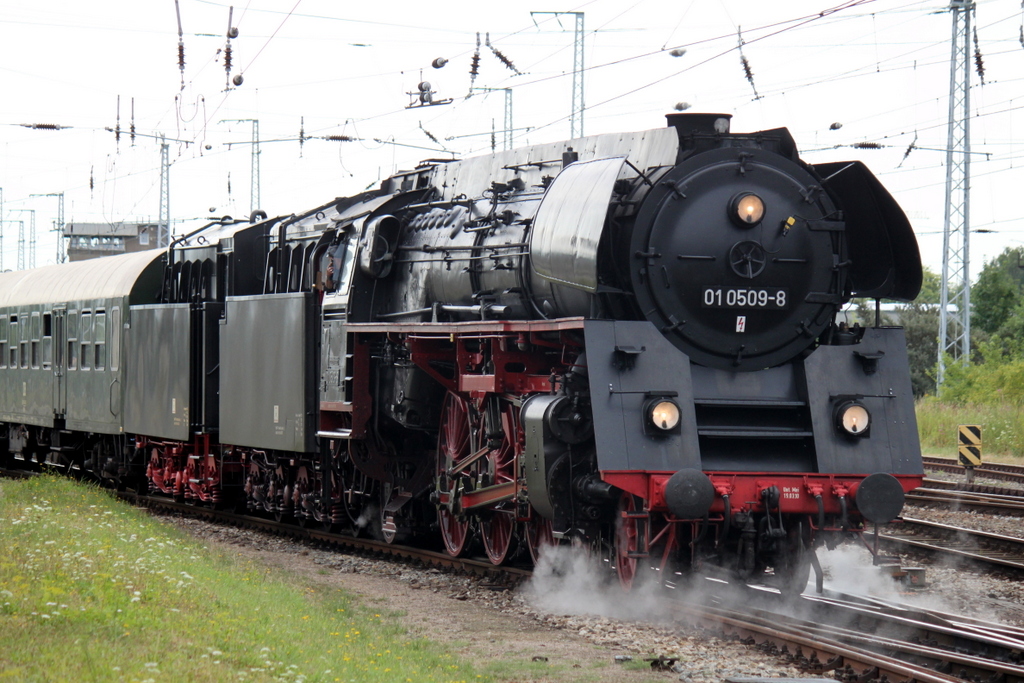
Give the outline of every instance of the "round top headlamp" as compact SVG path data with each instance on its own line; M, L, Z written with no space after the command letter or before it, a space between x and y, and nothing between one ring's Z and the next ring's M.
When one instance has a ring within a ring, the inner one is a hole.
M677 428L680 422L681 415L679 406L674 401L666 399L656 399L649 402L647 408L647 416L650 423L661 431L671 431Z
M847 401L839 406L836 412L836 424L837 428L840 432L849 436L862 436L866 434L870 426L870 415L865 407L857 401Z
M758 224L763 218L765 214L765 206L763 201L758 195L751 193L741 193L733 198L730 204L730 216L736 223L743 227L751 227Z

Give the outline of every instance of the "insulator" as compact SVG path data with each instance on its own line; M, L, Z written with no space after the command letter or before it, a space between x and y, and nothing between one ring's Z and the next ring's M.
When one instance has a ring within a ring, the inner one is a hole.
M323 139L329 141L348 142L354 140L351 136L343 135L330 135L323 138Z
M224 49L224 64L226 72L230 72L232 63L232 50L229 42Z
M511 70L517 74L522 74L509 59L493 46L490 46L492 52L507 68Z
M421 130L425 133L426 136L436 144L441 145L438 139L429 131L425 129L420 125Z
M179 69L183 71L185 67L185 50L183 42L179 41L178 48L178 61Z
M244 80L243 76L240 74L236 74L232 79L232 83L236 86L241 86Z
M746 78L750 84L754 92L755 99L760 99L760 95L758 93L754 82L752 69L750 66L749 62L745 56L741 54L741 62Z
M46 123L35 123L33 124L20 124L21 126L32 129L41 130L61 130L66 127L58 124Z
M89 185L90 191L94 191L94 167L90 167Z
M858 149L881 149L882 145L877 142L857 142L851 146Z
M471 79L471 88L479 72L480 52L480 35L477 31L476 38L476 48L472 57L470 73Z
M984 76L985 70L979 44L976 27L973 32L973 39L975 51L974 52L974 56L977 72L982 85L986 84Z
M448 63L448 59L441 57L434 59L431 64L433 68L438 69L442 68Z
M136 135L136 130L134 122L133 121L130 125L130 139L133 144L134 144Z

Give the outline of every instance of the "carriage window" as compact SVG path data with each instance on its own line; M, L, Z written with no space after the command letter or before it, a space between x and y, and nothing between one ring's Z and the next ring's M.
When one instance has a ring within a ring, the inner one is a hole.
M104 369L106 365L106 315L104 311L96 311L94 318L94 348L95 354L93 367L98 370Z
M9 321L8 317L5 315L0 317L0 369L8 368L7 367L8 354L7 356L8 327Z
M116 308L111 310L110 331L110 369L117 371L119 366L120 340L122 332L122 328L120 320L121 316L121 308Z
M18 366L18 356L19 328L17 316L11 316L9 330L9 363L8 367L15 370Z
M38 369L40 362L40 327L41 320L39 312L32 312L30 319L30 366L34 369Z
M42 335L42 367L45 369L51 368L53 359L52 318L52 313L44 313L42 317L43 324Z
M78 337L78 314L75 310L67 314L67 362L69 371L77 369L77 348L76 348Z
M87 370L91 368L92 362L92 325L93 317L91 312L83 311L81 315L81 324L79 365L82 370Z
M30 319L26 319L22 318L19 322L19 338L18 353L19 367L23 369L28 368L28 363L29 359L28 348L30 333Z

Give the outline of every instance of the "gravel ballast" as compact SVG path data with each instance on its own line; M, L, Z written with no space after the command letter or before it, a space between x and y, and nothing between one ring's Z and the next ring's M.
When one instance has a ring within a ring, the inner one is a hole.
M354 593L366 604L380 604L400 613L408 629L449 646L456 654L474 661L480 670L510 662L531 662L531 680L629 681L658 680L721 681L728 677L807 677L805 673L752 647L674 622L663 612L664 597L640 592L628 596L602 586L593 564L572 556L557 556L557 571L544 562L530 581L514 589L484 579L377 557L368 557L322 549L261 532L175 517L173 521L193 534L228 552L296 574L297 579L326 583ZM1024 626L1024 587L1016 577L960 566L928 565L926 589L906 590L873 565L865 548L846 544L833 551L818 551L826 573L826 588L866 593L930 608ZM636 662L660 657L678 660L672 670L656 672L639 667ZM930 557L904 557L903 566L926 566ZM950 513L958 517L940 520L968 527L969 513ZM928 519L935 511L908 507L905 514ZM1006 517L1006 525L1020 522Z

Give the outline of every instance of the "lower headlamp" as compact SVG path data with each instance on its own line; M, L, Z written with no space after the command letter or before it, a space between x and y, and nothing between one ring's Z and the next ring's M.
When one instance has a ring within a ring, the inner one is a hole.
M871 417L865 406L856 400L850 400L840 404L836 410L835 416L837 429L846 436L859 437L866 435L870 427Z
M679 425L681 416L680 408L676 402L670 399L664 398L656 398L648 401L645 407L645 411L648 422L657 429L665 432L669 432L677 429Z

